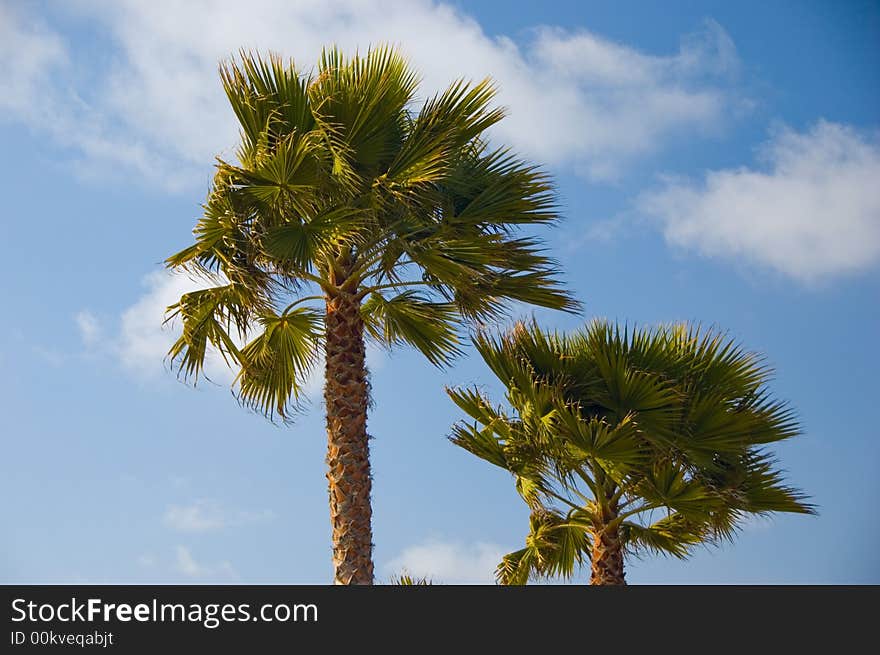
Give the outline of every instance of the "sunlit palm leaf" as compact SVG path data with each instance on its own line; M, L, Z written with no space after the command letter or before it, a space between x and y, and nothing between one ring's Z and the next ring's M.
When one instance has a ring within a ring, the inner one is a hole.
M172 346L168 354L169 358L184 379L195 381L204 370L205 361L211 347L215 348L228 363L239 362L240 356L235 337L242 338L247 330L254 299L250 291L234 283L190 292L184 294L178 302L168 308L168 322L178 318L182 321L182 333Z
M262 332L240 350L241 369L236 379L239 397L244 404L270 416L276 414L286 420L290 415L290 403L300 401L304 381L308 378L317 358L319 341L322 331L322 316L310 309L298 308L280 315L263 315L258 319Z
M626 542L628 550L636 554L647 552L671 555L678 558L684 558L689 555L693 547L703 542L706 538L707 527L703 524L696 522L689 521L681 514L673 513L649 525L644 525L630 521L624 521L621 527L621 538Z
M454 305L442 302L433 302L414 291L408 290L390 298L385 298L381 293L373 293L361 309L370 335L382 343L389 345L407 344L417 349L432 363L439 366L446 364L454 357L460 353L458 331L459 316Z
M311 272L315 263L324 254L332 251L332 246L354 242L362 229L362 211L347 206L324 211L313 217L301 217L267 229L262 238L262 248L265 254L282 269L293 275L303 271Z

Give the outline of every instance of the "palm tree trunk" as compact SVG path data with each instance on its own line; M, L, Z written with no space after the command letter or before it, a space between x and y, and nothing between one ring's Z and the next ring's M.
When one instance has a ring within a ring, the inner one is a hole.
M350 294L342 293L326 300L326 343L325 398L328 440L327 462L333 547L334 584L373 584L371 512L371 478L368 436L366 428L369 390L365 361L364 328L358 299Z
M623 552L617 529L606 528L596 532L593 536L593 545L591 561L591 585L626 585L625 577Z

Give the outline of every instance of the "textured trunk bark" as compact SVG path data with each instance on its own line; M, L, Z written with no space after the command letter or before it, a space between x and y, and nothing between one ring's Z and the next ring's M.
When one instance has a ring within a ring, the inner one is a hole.
M594 534L591 564L591 585L626 585L625 577L623 552L617 530L604 529Z
M368 436L366 427L369 391L365 361L364 328L360 313L360 303L352 294L342 294L326 300L326 346L325 395L328 441L327 461L333 548L334 584L358 584L371 585L373 581L371 514L371 478Z

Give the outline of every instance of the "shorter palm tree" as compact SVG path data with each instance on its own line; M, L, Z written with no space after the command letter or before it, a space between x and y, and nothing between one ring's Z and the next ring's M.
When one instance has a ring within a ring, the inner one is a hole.
M718 332L680 324L651 329L624 329L596 320L582 330L569 335L550 333L521 324L497 339L483 334L474 339L480 354L505 387L512 413L494 405L477 389L447 389L452 399L474 422L461 422L453 428L452 442L513 475L518 492L532 510L525 547L504 557L496 572L500 584L525 584L530 578L553 576L571 577L579 566L590 562L592 585L625 584L624 561L626 554L661 553L684 558L699 544L715 544L733 537L745 518L775 512L814 513L803 494L785 484L766 445L796 436L801 431L790 407L770 396L766 386L771 373L763 360Z
M420 577L411 575L405 572L399 574L395 574L391 576L389 584L396 586L429 586L433 585L433 582L425 576Z

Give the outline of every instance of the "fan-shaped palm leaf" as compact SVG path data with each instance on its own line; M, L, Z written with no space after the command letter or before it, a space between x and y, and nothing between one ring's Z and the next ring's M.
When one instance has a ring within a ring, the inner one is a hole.
M520 324L502 336L479 334L474 343L487 364L505 386L510 411L492 405L488 398L474 390L447 389L452 400L474 421L453 426L452 442L512 474L517 490L533 511L525 548L505 556L496 573L503 584L524 584L529 577L547 575L570 577L579 565L590 560L593 584L622 583L624 553L658 552L685 558L696 545L731 538L746 516L771 512L813 513L803 494L784 483L770 456L761 451L763 444L790 438L800 432L790 407L772 397L766 387L769 371L759 358L721 334L682 324L642 330L598 321L569 336L544 332L535 325Z

